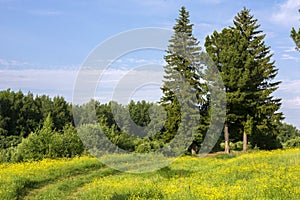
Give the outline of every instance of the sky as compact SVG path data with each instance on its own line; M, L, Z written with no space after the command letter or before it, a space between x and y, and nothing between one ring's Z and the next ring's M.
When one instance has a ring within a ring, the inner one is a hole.
M260 29L266 34L265 43L271 47L276 66L279 70L275 81L282 81L274 96L282 99L282 105L281 110L286 117L285 121L300 128L300 66L300 52L295 51L295 46L289 35L292 27L300 28L299 0L252 0L136 0L124 0L120 1L112 0L45 0L41 1L31 0L0 0L0 89L4 90L10 88L15 91L21 90L26 93L29 91L35 94L46 94L52 96L60 95L72 102L78 75L84 64L94 50L110 38L115 38L127 31L152 27L161 28L170 30L174 24L181 6L185 6L190 13L190 19L194 26L194 36L198 38L202 47L206 36L211 34L215 30L220 31L224 28L233 25L232 21L235 15L244 7L248 8L261 25ZM138 51L132 51L118 57L111 62L109 70L104 71L96 86L95 95L101 102L109 101L113 91L117 85L122 85L122 80L129 80L123 77L129 73L128 77L132 77L133 70L141 66L153 65L155 70L159 65L162 70L164 50L154 49L142 49ZM158 100L161 95L157 81L150 84L143 84L135 88L130 97L134 99L145 99L151 101ZM137 70L134 75L142 78L143 74ZM159 73L149 68L152 74ZM134 42L133 38L128 42Z

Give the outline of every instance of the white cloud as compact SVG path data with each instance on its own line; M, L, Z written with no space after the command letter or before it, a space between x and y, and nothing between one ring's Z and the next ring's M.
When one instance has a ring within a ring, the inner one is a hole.
M25 61L15 60L11 60L0 58L0 70L51 70L76 70L80 68L80 65L76 64L62 65L43 65L35 63L33 63Z
M298 10L300 7L300 1L298 0L288 0L283 3L278 5L275 10L272 16L271 20L276 23L286 26L293 26L299 23L300 16L298 12Z
M285 47L284 52L288 53L293 52L297 52L295 48L295 46L287 46L289 47Z
M131 58L127 58L126 61L130 63L137 63L135 64L145 63L150 62L144 59L139 59Z
M268 39L272 39L278 37L278 34L276 32L270 31L265 31L264 33L266 34L266 38Z
M51 95L55 96L56 95L60 95L66 97L66 99L71 100L71 96L73 87L73 84L75 80L77 71L73 70L74 71L68 70L35 70L31 69L29 70L0 70L0 74L1 90L4 89L10 88L14 90L21 90L25 92L30 91L34 93Z
M282 60L291 60L296 63L299 62L300 62L299 52L297 52L294 45L280 45L282 46L277 46L275 51L278 56L279 56L278 58ZM291 40L289 37L287 42L291 42Z
M151 101L160 99L160 89L162 77L162 72L160 71L148 70L148 68L144 68L140 70L126 70L114 69L106 70L105 72L97 70L86 70L82 73L86 73L86 77L91 77L81 84L85 84L96 88L95 95L102 102L106 102L110 101L115 93L121 98L132 97L136 99L143 99ZM21 90L26 93L29 91L35 94L46 94L52 96L59 95L65 97L67 101L72 101L72 98L76 82L78 71L76 70L56 70L28 69L26 70L0 70L0 79L1 85L0 90L4 90L10 88L13 90ZM154 84L157 87L148 87ZM123 104L125 101L124 99L120 99Z
M292 108L299 108L300 110L300 80L286 80L281 83L277 92L278 96L280 96L282 99L283 104L283 108L291 109Z
M13 67L26 66L26 67L30 66L30 63L21 61L13 60L8 60L0 58L0 68L4 68L2 67L9 68Z
M278 97L282 99L282 105L280 110L284 113L285 117L285 122L290 123L300 128L300 115L299 117L300 109L300 80L285 80L280 84L279 88L274 96Z
M126 63L126 62L134 64L156 64L160 65L158 64L163 64L163 60L155 59L147 59L131 58L127 58L122 62Z
M296 108L300 109L300 96L297 96L297 97L289 99L284 99L283 102L285 106L285 107L290 108Z
M64 14L60 11L48 10L31 10L27 12L31 14L33 15L44 16L58 16Z
M282 54L280 59L285 60L292 60L297 62L298 60L299 62L299 58L286 53Z
M162 86L163 72L162 70L158 70L158 67L152 66L143 66L133 70L108 70L103 73L101 78L98 83L96 96L98 96L97 100L98 99L103 102L106 102L112 99L121 103L124 104L128 103L132 98L136 100L140 100L142 99L150 101L156 101L160 99L160 94L161 92L159 88ZM151 86L155 85L155 87Z
M300 80L286 80L281 83L283 84L280 84L279 90L282 90L287 91L294 92L294 93L298 91L300 95Z
M164 60L162 59L150 58L152 59L146 58L148 59L142 58L126 57L124 58L120 58L116 60L111 61L111 63L112 64L108 65L109 69L116 69L127 70L140 68L141 66L150 65L148 66L155 65L160 66L162 69L165 64L166 64ZM161 57L163 57L162 55Z

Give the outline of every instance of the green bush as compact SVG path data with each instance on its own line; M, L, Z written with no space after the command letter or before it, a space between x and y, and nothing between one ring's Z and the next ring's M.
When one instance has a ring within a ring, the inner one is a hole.
M26 138L23 139L21 143L17 147L16 153L13 159L15 161L40 160L46 158L73 157L79 155L83 152L83 145L80 139L77 135L76 130L72 125L68 125L64 127L63 131L61 133L56 131L52 130L53 124L49 114L46 119L42 128L32 133Z
M235 145L236 149L234 150L242 150L243 148L243 141L239 141L235 143Z
M145 142L136 147L135 151L138 153L147 153L151 151L151 144L149 142Z
M283 145L284 148L293 148L300 147L300 137L296 137L298 138L289 139L291 140L286 141Z
M236 143L231 142L229 143L230 149L231 150L236 150ZM225 142L221 142L220 145L221 150L225 150Z
M220 150L225 150L225 142L221 142L220 145Z
M234 143L232 142L230 142L229 147L230 145L230 150L232 150L241 151L243 148L243 141L238 141ZM225 143L223 142L221 143L220 144L220 149L223 150L225 149ZM251 142L248 142L248 149L251 149L252 147L253 146L249 143Z
M4 149L17 146L20 142L21 144L22 138L23 137L17 136L6 136L0 135L0 149Z
M76 129L74 127L70 127L62 133L55 132L52 137L50 143L50 147L49 156L46 157L50 157L53 158L64 157L73 157L77 155L81 155L84 149L83 145L80 139L76 133Z
M19 144L17 148L15 160L17 161L36 160L40 160L44 158L49 157L49 150L51 150L51 147L49 139L50 138L52 134L48 136L41 134L34 132L36 133L30 133L28 137L23 139L21 143L22 144Z
M15 153L16 149L13 147L9 147L11 148L1 149L0 152L0 163L8 162L12 161L12 159Z

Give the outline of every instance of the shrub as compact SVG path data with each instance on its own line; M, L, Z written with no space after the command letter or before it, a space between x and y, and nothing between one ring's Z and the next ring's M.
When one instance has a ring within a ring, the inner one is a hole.
M230 149L232 150L241 151L243 148L243 141L238 141L234 143L232 142L230 142ZM220 149L223 150L225 149L225 143L223 142L221 143L220 144ZM252 147L251 143L249 141L248 143L248 149L251 149Z
M56 134L56 142L55 146L57 150L55 151L59 153L58 154L57 156L62 157L73 157L77 155L81 155L84 150L84 147L82 142L77 133L76 129L71 125L66 125L63 130L63 134Z
M17 146L16 155L14 155L14 160L17 161L36 160L40 160L44 158L75 157L73 156L80 155L83 151L83 145L80 139L77 135L76 130L72 125L68 125L63 129L62 133L52 130L53 124L49 114L46 119L42 128L28 135L28 137L23 139L21 143Z
M300 137L296 137L298 138L289 139L291 140L286 141L283 145L284 148L293 148L300 147Z
M9 147L11 148L1 149L0 152L0 163L8 162L12 161L12 157L14 156L16 149L13 147Z
M138 153L147 153L151 151L151 144L149 142L145 142L137 146L135 151Z

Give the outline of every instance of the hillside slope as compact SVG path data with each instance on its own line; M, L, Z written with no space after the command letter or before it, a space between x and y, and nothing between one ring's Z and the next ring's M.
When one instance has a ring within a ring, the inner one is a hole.
M155 172L139 174L133 174L120 172L109 168L103 165L93 158L86 157L64 160L45 160L38 162L11 164L4 164L0 165L0 199L295 199L299 199L300 193L300 149L292 149L288 150L278 150L269 152L263 151L237 155L219 155L212 157L201 158L191 157L181 157L169 166Z

